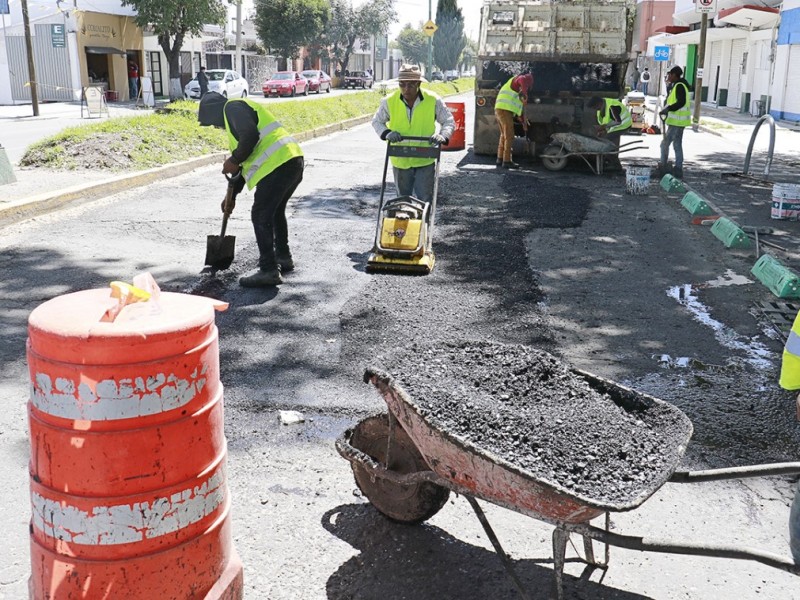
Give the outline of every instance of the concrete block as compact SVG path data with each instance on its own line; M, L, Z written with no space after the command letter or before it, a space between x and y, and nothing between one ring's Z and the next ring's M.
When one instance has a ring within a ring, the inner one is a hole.
M691 191L686 193L681 201L681 205L689 211L692 216L709 216L715 214L712 209L702 197Z
M665 174L662 178L660 182L662 188L669 193L685 193L686 189L683 183L678 179L669 174Z
M748 248L752 245L749 237L736 223L725 217L721 217L715 221L711 228L712 234L723 242L726 248Z
M800 278L771 255L765 253L757 261L751 270L752 274L775 295L779 298L790 298L795 299L800 298Z

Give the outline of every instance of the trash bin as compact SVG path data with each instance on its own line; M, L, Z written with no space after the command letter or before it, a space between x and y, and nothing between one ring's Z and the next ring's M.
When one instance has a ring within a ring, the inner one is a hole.
M445 102L446 106L453 116L455 123L455 128L451 137L447 145L442 146L442 151L452 151L463 150L465 147L465 104L458 102Z

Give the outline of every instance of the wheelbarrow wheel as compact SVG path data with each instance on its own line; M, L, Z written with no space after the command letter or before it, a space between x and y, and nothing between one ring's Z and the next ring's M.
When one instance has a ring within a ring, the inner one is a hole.
M437 513L446 503L450 492L447 488L428 482L404 486L379 477L372 478L360 464L353 462L352 467L356 484L376 509L391 520L407 524L415 524L423 522ZM351 440L352 445L380 463L385 465L386 452L389 435L389 422L387 413L365 418L354 428ZM399 424L396 424L390 450L390 463L387 468L401 474L408 474L429 469L422 456L408 435Z
M561 146L557 145L549 145L544 148L541 154L541 159L545 168L552 171L559 171L565 168L567 164L567 154Z

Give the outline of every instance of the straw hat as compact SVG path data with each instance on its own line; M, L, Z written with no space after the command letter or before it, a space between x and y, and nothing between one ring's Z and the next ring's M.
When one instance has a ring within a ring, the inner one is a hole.
M426 80L422 77L420 69L417 65L403 64L400 68L399 74L397 80L400 81L407 81L426 82Z

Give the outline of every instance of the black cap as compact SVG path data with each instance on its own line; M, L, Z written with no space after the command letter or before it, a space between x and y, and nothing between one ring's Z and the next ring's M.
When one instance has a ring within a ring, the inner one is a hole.
M678 66L675 66L670 69L669 73L675 75L682 78L683 72L682 68Z
M223 128L225 127L224 114L224 107L227 99L219 93L211 91L207 93L201 98L198 110L198 120L202 126L213 126Z

